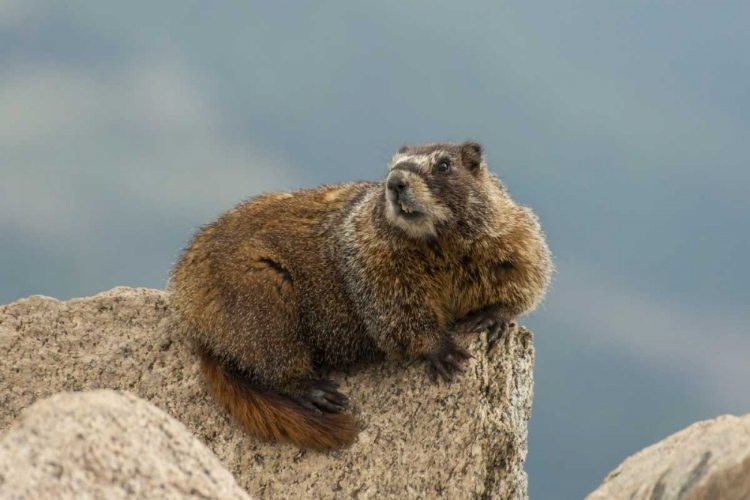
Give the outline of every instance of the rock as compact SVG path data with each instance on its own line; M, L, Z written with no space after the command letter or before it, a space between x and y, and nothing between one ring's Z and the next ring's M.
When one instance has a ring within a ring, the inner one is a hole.
M61 391L77 391L104 388L127 390L147 400L179 420L211 448L244 488L255 498L473 498L526 499L527 479L523 466L527 450L527 422L530 416L533 387L532 371L534 355L531 333L523 328L513 331L486 357L483 338L467 337L466 347L475 355L458 381L447 386L430 384L422 363L376 365L351 374L331 373L351 399L351 410L363 430L352 448L323 453L300 451L291 445L262 443L247 434L206 394L195 354L183 338L171 338L167 328L170 318L168 293L156 290L119 288L92 297L64 302L37 295L0 308L0 432L34 401Z
M619 499L636 500L745 500L750 498L750 414L743 417L725 416L696 423L631 456L609 474L599 488L588 496L585 500L615 500Z
M0 498L98 498L105 499L138 498L223 499L246 500L250 498L212 452L181 424L161 410L134 396L109 390L101 390L84 393L62 393L37 402L22 412L21 416L0 440Z

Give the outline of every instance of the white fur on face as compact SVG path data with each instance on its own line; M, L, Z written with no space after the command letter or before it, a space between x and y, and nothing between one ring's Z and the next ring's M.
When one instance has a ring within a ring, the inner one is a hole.
M451 214L449 209L442 204L434 195L421 177L408 171L403 172L409 183L409 195L413 200L414 208L423 215L417 219L408 220L400 215L389 198L386 189L387 216L390 222L404 231L410 236L416 238L436 235L435 227L438 223L448 220ZM432 163L425 163L428 167ZM409 161L414 161L412 156Z

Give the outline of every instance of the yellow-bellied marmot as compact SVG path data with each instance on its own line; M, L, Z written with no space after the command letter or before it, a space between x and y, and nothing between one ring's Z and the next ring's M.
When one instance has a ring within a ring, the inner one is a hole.
M479 143L467 143L403 146L391 161L386 182L354 182L293 192L260 195L226 212L195 235L173 270L169 285L178 329L196 341L209 392L253 434L274 440L288 440L301 447L324 449L351 443L358 433L352 416L342 412L349 402L333 382L315 377L317 367L345 368L385 358L424 358L431 378L449 380L469 355L454 343L453 333L486 331L491 344L514 319L533 310L544 297L552 271L551 257L537 218L529 209L515 204L497 178L489 172Z

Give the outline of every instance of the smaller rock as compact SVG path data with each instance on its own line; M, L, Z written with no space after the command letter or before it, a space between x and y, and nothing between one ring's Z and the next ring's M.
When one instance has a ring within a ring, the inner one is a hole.
M189 432L185 426L147 402L129 394L106 389L88 392L62 393L37 402L23 411L17 420L0 439L0 498L59 499L69 498L116 499L123 498L250 499L211 451Z
M639 452L627 459L607 476L601 486L588 496L586 500L616 500L620 499L637 500L750 500L750 414L743 417L722 416L715 419L696 423Z

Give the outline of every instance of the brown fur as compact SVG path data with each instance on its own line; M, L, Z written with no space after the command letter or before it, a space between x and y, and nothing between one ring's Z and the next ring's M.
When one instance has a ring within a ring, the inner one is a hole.
M453 333L464 318L485 310L507 322L533 310L544 297L552 270L550 255L537 219L529 209L515 205L500 182L487 169L480 144L471 143L404 146L389 165L389 179L401 179L407 188L395 201L385 182L357 182L284 193L265 194L240 204L197 232L172 272L170 284L179 329L199 344L209 389L252 434L274 440L289 440L301 447L326 448L350 443L356 435L351 419L341 414L319 416L298 404L313 393L317 368L346 368L386 358L426 359L428 366L457 365L462 354L453 341ZM450 164L448 172L439 171L439 163ZM415 213L399 213L401 206Z
M227 408L230 414L254 435L277 441L289 440L304 448L323 450L350 444L358 434L354 420L350 415L325 413L318 415L308 410L301 409L293 402L276 394L256 388L239 374L233 373L214 355L204 348L199 348L199 352L208 390L215 399Z

